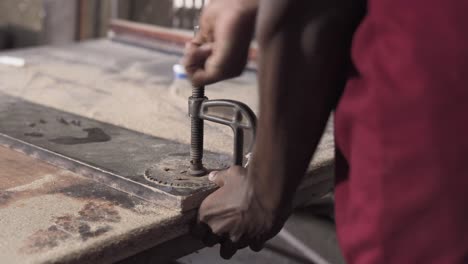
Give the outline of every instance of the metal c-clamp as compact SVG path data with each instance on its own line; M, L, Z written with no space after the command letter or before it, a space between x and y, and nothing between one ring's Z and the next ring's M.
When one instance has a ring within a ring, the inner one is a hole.
M242 166L245 154L250 153L253 147L256 130L256 117L253 111L244 103L232 100L209 100L205 97L197 97L191 96L189 99L189 115L192 121L191 126L191 164L189 173L194 176L200 176L206 174L206 170L203 166L202 160L203 156L203 121L205 120L231 127L234 134L233 165L237 165Z

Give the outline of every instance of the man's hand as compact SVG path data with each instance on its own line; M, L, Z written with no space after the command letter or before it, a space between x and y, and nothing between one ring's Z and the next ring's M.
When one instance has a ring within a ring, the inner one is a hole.
M289 215L291 211L284 209L277 209L273 210L266 206L266 201L271 199L276 194L269 192L265 193L261 193L255 190L255 185L250 181L245 168L238 166L234 166L225 171L213 172L209 176L220 188L204 200L200 208L198 217L199 225L196 229L197 234L207 245L211 246L217 243L221 243L221 256L227 259L233 256L238 249L249 246L253 251L258 251L262 248L265 241L271 238L280 231L286 219Z
M187 72L194 86L201 86L217 82L226 79L239 76L245 67L247 60L250 43L253 36L255 25L255 20L258 7L258 0L212 0L203 10L200 20L200 30L191 42L187 43L185 51L184 62Z

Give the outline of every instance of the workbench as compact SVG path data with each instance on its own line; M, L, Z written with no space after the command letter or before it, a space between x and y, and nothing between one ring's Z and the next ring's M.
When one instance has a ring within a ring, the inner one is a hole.
M203 247L200 242L190 237L189 227L196 217L196 210L181 212L115 189L97 181L63 169L4 147L0 147L0 258L2 263L111 263L120 261L130 263L135 261L159 263L186 255ZM173 87L172 65L179 62L181 54L146 49L105 40L97 40L67 46L31 48L4 53L26 59L26 66L20 68L0 66L0 94L17 97L31 102L133 130L185 144L189 143L190 126L187 115L187 98L191 91L182 87ZM315 177L308 177L302 188L309 195L298 198L298 203L317 203L332 190L333 182L332 173L334 150L332 130L329 126L307 173ZM255 71L247 71L241 77L207 87L207 96L211 98L235 99L246 103L256 112L258 108ZM217 153L231 154L232 146L232 134L230 129L211 124L205 124L205 149Z

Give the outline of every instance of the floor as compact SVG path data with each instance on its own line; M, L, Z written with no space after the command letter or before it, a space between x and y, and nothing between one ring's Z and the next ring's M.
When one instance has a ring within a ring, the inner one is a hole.
M328 206L322 207L316 207L304 209L293 214L286 224L285 228L291 233L312 249L331 264L345 264L337 242L333 220L326 215L332 209ZM248 249L241 250L229 261L224 260L219 257L219 247L206 248L200 251L180 259L170 264L203 264L226 263L240 264L251 263L303 264L310 263L298 250L293 248L286 243L280 237L274 237L261 252L256 253Z

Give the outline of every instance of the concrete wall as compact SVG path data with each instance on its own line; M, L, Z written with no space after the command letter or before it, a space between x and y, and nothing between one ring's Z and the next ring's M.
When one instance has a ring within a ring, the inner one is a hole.
M111 7L111 3L117 0L78 0L79 10L79 26L78 39L82 40L91 38L104 37L107 35L108 27L112 11Z
M5 48L14 48L44 44L61 44L70 42L76 39L77 0L0 0L0 49Z
M193 7L183 6L176 6L178 2L187 4L187 1L163 0L0 0L0 49L21 47L46 44L62 44L78 40L83 40L91 38L106 37L110 18L115 17L143 23L169 27L192 29L200 10L200 6L196 7L195 3L203 3L207 0L190 0Z
M3 37L1 42L3 48L16 47L38 44L41 38L40 33L43 28L42 19L43 15L42 1L34 0L21 0L17 1L13 0L0 0L0 29L2 37Z
M63 44L72 42L76 39L78 26L77 25L78 17L77 4L77 0L43 0L43 5L44 15L42 25L43 23L43 38L42 40L44 44Z

